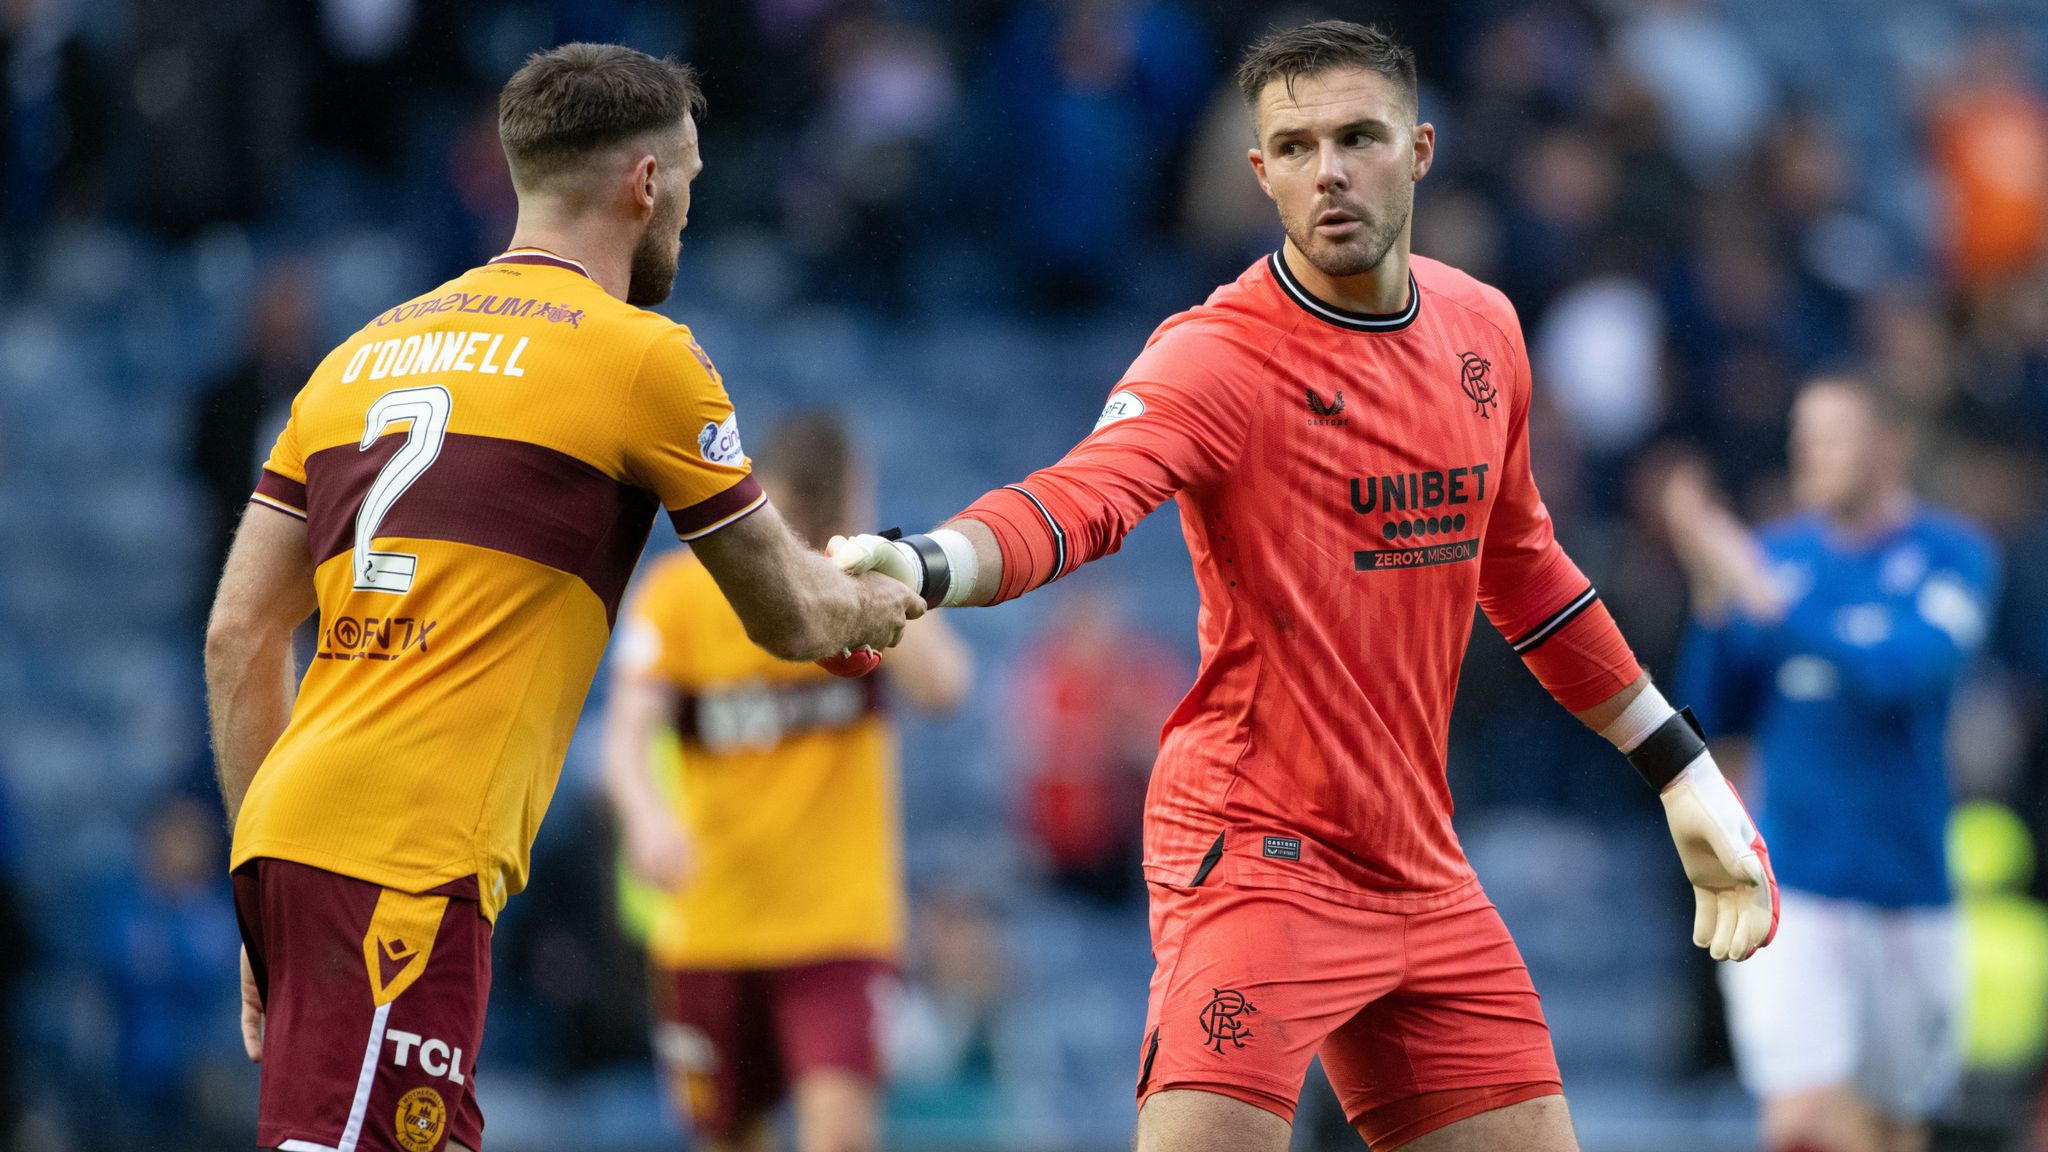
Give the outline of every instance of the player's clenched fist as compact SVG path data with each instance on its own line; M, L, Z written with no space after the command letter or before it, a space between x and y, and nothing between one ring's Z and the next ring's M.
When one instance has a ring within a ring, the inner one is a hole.
M862 647L883 650L897 644L908 621L921 617L928 610L923 600L901 582L879 572L860 572L852 575L861 585L862 618L851 647L857 650Z

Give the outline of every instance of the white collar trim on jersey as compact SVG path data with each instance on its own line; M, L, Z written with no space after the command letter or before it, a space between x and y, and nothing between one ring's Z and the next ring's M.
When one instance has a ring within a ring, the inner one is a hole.
M1309 292L1294 278L1280 252L1276 251L1268 258L1276 279L1283 290L1295 303L1324 321L1354 331L1386 333L1403 329L1413 323L1419 313L1420 291L1411 270L1409 276L1409 302L1400 313L1384 314L1361 313L1337 308L1320 300Z

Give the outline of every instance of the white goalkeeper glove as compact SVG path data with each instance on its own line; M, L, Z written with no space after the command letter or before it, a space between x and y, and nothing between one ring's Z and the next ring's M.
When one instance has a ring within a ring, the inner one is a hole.
M1743 960L1774 939L1779 917L1779 897L1766 846L1731 783L1720 773L1691 714L1673 709L1653 685L1647 687L1602 734L1619 747L1648 782L1658 788L1676 848L1695 896L1693 941L1717 960Z
M921 591L923 565L911 547L899 539L890 539L876 534L861 534L851 537L833 536L827 544L827 555L841 570L849 574L877 571L901 582L914 591Z
M893 535L862 534L852 537L835 536L828 542L827 555L841 570L853 575L872 570L899 581L923 598L928 608L952 607L963 603L975 586L977 561L972 545L958 530L941 528L930 533L899 538Z
M1743 960L1774 939L1779 916L1779 897L1766 846L1733 788L1708 753L1703 752L1659 794L1676 847L1696 898L1693 941L1717 960Z

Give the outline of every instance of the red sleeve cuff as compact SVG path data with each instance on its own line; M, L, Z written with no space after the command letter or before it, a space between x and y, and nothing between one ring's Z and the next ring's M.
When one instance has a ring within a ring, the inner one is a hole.
M997 541L1002 560L1001 579L991 604L1005 602L1058 577L1069 567L1065 532L1040 500L1021 486L1013 485L987 493L955 518L975 519L989 528Z
M293 480L266 468L261 474L258 485L251 497L251 501L305 520L307 499L305 483Z
M1640 678L1641 670L1623 635L1591 586L1535 628L1510 642L1540 683L1567 710L1579 713L1603 703Z

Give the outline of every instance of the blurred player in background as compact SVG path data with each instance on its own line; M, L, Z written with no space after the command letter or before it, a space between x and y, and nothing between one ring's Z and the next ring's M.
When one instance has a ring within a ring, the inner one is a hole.
M903 913L894 734L884 714L884 680L897 698L927 710L951 710L968 691L968 652L941 618L930 616L908 630L881 673L845 680L809 664L785 663L754 643L701 560L680 551L659 561L629 609L606 716L606 774L632 872L669 892L649 929L658 1057L665 1063L676 1104L709 1152L754 1152L774 1148L773 1113L786 1096L795 1101L797 1146L803 1152L868 1152L877 1147L876 1096L882 1072L878 1039L902 944ZM818 546L867 518L857 460L837 418L815 413L778 424L757 458L758 477L799 536ZM679 767L661 753L671 731L680 747Z
M1774 851L1789 931L1768 955L1721 971L1741 1078L1763 1102L1763 1129L1771 1152L1913 1152L1926 1146L1925 1122L1952 1089L1959 1066L1960 955L1943 846L1950 799L1944 744L1951 698L1985 637L1997 573L1993 545L1976 525L1916 502L1909 482L1914 440L1906 417L1861 380L1832 376L1807 385L1792 408L1792 487L1802 513L1752 535L1715 499L1697 469L1676 471L1663 494L1668 527L1690 581L1696 620L1686 646L1680 681L1715 735L1753 735L1757 819Z
M617 46L569 45L532 56L501 93L500 131L520 203L511 250L425 295L383 313L327 356L297 398L233 544L208 630L206 672L217 772L235 835L231 861L244 944L244 1034L250 1058L264 1060L258 1136L265 1148L418 1151L477 1146L482 1126L472 1081L489 985L491 922L526 880L529 852L623 591L657 509L665 507L756 641L783 658L814 659L856 644L888 645L923 605L887 579L849 580L790 531L754 481L721 380L687 329L642 308L668 296L699 158L694 120L703 102L689 68ZM290 634L317 607L321 626L315 658L294 699Z
M1200 593L1201 671L1164 731L1147 804L1145 857L1156 965L1138 1077L1141 1152L1284 1149L1307 1065L1318 1053L1350 1120L1376 1150L1557 1152L1576 1147L1545 1020L1518 951L1466 860L1453 829L1444 767L1448 719L1476 602L1563 706L1615 743L1661 794L1696 901L1694 940L1717 958L1743 958L1770 940L1778 911L1764 846L1692 724L1650 684L1591 585L1557 543L1528 465L1530 369L1515 311L1498 291L1409 250L1414 186L1432 166L1435 129L1418 121L1413 53L1377 29L1329 21L1278 32L1250 48L1237 73L1256 133L1249 163L1278 208L1286 243L1197 308L1165 321L1115 389L1094 431L1060 463L983 497L944 528L896 542L869 535L833 544L841 564L895 573L936 606L1006 602L1118 547L1125 533L1166 498L1177 499Z

